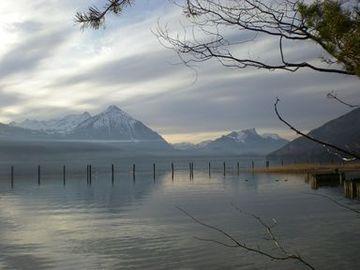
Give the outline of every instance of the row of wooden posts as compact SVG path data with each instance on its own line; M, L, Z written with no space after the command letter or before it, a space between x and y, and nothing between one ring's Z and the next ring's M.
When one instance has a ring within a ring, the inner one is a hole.
M86 172L87 184L90 185L92 184L92 166L91 164L87 164L86 168ZM189 166L190 179L194 179L194 163L190 161ZM37 180L39 186L41 183L41 167L39 164L37 167ZM111 182L114 183L115 179L115 167L113 163L111 166ZM11 184L13 187L14 183L14 179L15 175L14 170L14 166L11 166ZM67 166L63 165L63 183L65 186L66 182L66 167ZM174 163L171 163L171 174L173 180L175 176L175 167ZM132 172L133 178L135 181L136 173L136 164L132 164ZM156 165L157 164L153 163L153 177L155 180L156 176ZM227 163L223 162L223 176L226 176L226 164ZM208 166L208 172L209 178L211 175L211 164L209 161ZM239 176L240 172L240 164L241 163L237 162L237 173ZM252 170L254 170L255 166L254 160L253 162L252 160L251 165ZM266 161L266 166L268 169L269 165L269 161Z

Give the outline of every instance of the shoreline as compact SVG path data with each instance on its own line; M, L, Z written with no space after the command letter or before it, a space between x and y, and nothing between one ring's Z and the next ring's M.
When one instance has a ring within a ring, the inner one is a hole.
M247 172L260 173L293 173L297 174L316 173L331 173L336 171L334 170L338 170L342 172L348 172L352 171L353 172L360 171L360 161L355 163L343 164L323 164L309 163L295 164L280 166L276 166L267 168L265 167L250 169L247 170Z

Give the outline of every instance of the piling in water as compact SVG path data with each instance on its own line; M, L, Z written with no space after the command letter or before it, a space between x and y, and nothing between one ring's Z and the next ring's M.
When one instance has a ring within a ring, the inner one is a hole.
M63 165L63 183L64 187L66 184L66 167L67 166Z
M14 186L14 166L11 166L11 188L15 187Z
M226 164L227 163L223 162L223 176L226 176Z
M208 165L208 169L209 179L211 176L211 164L209 161Z
M42 184L41 183L41 169L39 164L38 166L38 185Z
M240 173L240 169L239 162L237 162L237 173L238 177Z
M133 179L135 182L136 172L136 166L137 165L133 164L133 170L132 168L133 175Z
M172 181L174 178L174 165L172 162L171 164L172 177Z
M190 180L192 178L192 174L191 163L189 163L189 174Z
M344 187L344 193L345 197L352 199L356 199L360 200L360 179L353 179L349 180L345 180L343 185Z
M193 162L191 167L192 171L191 169L192 179L194 178L194 164Z
M251 167L253 171L255 167L255 164L253 160L252 159Z
M156 178L156 165L157 164L153 163L153 178L154 182Z
M189 167L190 179L193 179L194 176L193 171L194 166L192 162L190 164L189 162Z
M93 184L92 183L92 165L89 165L89 185Z
M112 164L111 169L111 181L113 185L114 183L114 178L115 180L114 173L114 164Z

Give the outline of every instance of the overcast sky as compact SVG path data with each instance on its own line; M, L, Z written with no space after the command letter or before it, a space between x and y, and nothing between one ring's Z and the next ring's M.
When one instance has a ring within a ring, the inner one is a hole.
M194 142L211 138L232 130L256 128L261 132L275 132L290 139L294 135L276 119L273 110L273 102L278 95L281 99L280 108L287 118L303 130L310 130L331 119L346 113L348 109L326 98L326 93L336 89L340 96L353 103L360 103L360 80L348 76L316 73L309 71L294 73L227 69L215 61L197 64L197 78L192 70L182 65L174 52L161 46L151 31L159 23L174 23L181 19L181 10L167 1L140 1L122 17L110 17L105 29L81 31L74 21L74 12L86 10L88 5L102 2L91 0L0 0L0 122L20 121L26 118L46 119L62 116L69 113L88 111L94 114L113 104L118 106L162 135L171 142L188 141ZM251 48L256 48L256 58L262 54L273 55L278 53L276 45L261 38L257 43L251 44ZM291 50L293 57L313 57L320 52L309 45ZM253 55L248 46L239 48Z

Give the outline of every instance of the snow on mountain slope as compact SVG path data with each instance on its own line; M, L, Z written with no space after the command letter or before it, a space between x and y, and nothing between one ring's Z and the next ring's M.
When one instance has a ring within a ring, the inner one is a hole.
M60 133L65 134L69 132L82 122L90 118L92 116L87 112L80 114L71 114L59 119L53 119L41 121L37 120L33 120L27 119L23 121L18 123L14 122L10 123L10 125L15 127L19 127L32 130L44 131L48 133Z
M282 140L282 139L278 134L272 133L265 133L261 135L263 138L270 138L276 140Z
M165 142L165 140L158 134L139 121L133 118L128 114L116 106L112 105L103 112L96 115L82 122L71 131L70 135L75 138L92 139L100 139L123 140L129 140L134 141L139 140L160 141Z
M175 148L182 150L200 151L204 153L219 154L259 154L263 155L280 148L288 142L287 140L283 139L276 134L263 134L261 135L257 133L256 129L252 128L239 131L234 131L228 134L222 136L211 141L207 141L194 145L188 145L188 147L181 147L181 144L175 145Z
M288 142L288 141L279 137L272 134L272 136L258 134L256 130L254 129L247 129L239 131L235 131L214 140L206 145L203 149L208 152L224 153L243 154L259 154L263 155L280 148Z

